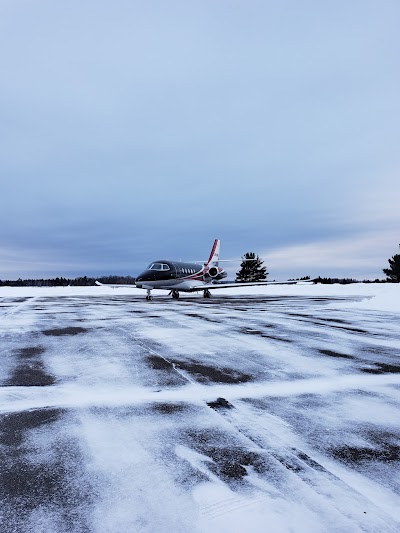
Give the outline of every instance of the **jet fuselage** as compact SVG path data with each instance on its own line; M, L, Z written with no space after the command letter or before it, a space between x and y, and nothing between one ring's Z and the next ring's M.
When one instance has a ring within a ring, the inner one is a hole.
M192 287L199 286L199 284L209 282L213 279L221 279L227 276L222 268L218 268L218 275L209 276L209 267L206 265L201 265L197 263L183 262L174 262L167 260L159 260L150 264L136 279L135 283L137 288L162 288L180 290L191 290Z

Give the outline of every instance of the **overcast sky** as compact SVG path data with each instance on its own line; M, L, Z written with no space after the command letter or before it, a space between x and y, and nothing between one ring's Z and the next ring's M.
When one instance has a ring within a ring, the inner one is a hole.
M400 4L399 0L275 1L196 1L0 0L0 279L34 276L122 274L137 275L149 261L160 258L194 260L206 259L214 238L221 238L221 258L237 257L252 250L264 258L272 279L310 275L381 277L388 258L400 250Z

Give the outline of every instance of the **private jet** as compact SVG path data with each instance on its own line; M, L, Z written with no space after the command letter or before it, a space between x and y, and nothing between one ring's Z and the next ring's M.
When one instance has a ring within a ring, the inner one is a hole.
M109 287L134 287L147 290L146 300L152 300L151 289L159 289L168 290L173 299L178 299L181 292L198 292L203 291L203 298L210 298L212 290L236 287L261 286L275 284L295 284L299 282L295 281L273 282L262 281L260 282L232 282L234 283L221 282L227 275L226 271L219 265L220 244L220 240L215 239L208 260L204 262L188 262L164 260L158 260L151 263L135 280L135 285L105 284ZM97 281L96 285L106 285Z

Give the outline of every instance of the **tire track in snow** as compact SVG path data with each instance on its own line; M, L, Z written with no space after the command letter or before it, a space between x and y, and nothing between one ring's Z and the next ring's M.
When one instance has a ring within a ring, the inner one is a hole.
M165 362L186 381L189 383L194 384L197 382L191 378L185 373L180 370L176 365L176 364L146 344L143 340L139 340L139 338L135 336L131 333L125 328L119 328L123 329L124 333L143 349L148 352L148 354L161 358ZM157 392L161 392L158 389Z
M0 388L0 412L8 412L47 407L86 407L107 406L112 407L141 405L148 403L183 402L197 404L203 402L215 401L219 396L231 402L242 399L257 399L271 397L286 397L307 394L323 394L340 391L360 390L381 392L383 386L400 386L400 376L392 374L368 374L359 376L346 376L326 378L301 379L286 383L276 382L206 385L188 382L186 386L154 391L142 386L107 386L103 384L96 386L86 386L84 398L80 393L82 389L81 384L67 383L48 386L45 391L42 387L26 387L8 386Z
M241 403L228 408L215 409L230 425L247 438L259 448L299 478L340 513L353 522L360 525L362 529L367 525L367 531L398 531L399 524L385 511L368 498L356 490L305 452L292 445L272 431L267 425L260 423L261 417L254 414L250 408ZM263 417L273 421L276 417L263 411Z
M10 308L8 308L5 312L1 313L1 315L0 316L5 318L18 312L40 298L40 296L35 296L31 297L28 297L22 302L16 304Z
M219 499L209 504L204 504L200 506L200 514L210 520L214 519L227 513L231 513L237 510L254 506L259 504L263 502L267 499L266 495L256 497L252 496L251 499L246 500L243 498L235 498Z

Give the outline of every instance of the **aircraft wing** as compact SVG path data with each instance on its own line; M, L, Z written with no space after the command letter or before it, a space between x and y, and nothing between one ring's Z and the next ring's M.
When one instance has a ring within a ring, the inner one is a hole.
M194 291L198 291L208 289L210 290L215 289L231 288L240 287L258 286L273 285L285 285L304 284L308 284L313 283L312 281L300 280L299 281L293 280L294 281L289 281L275 282L277 281L270 282L264 281L266 282L249 282L215 283L205 284L193 287L191 290Z
M100 283L100 282L96 280L95 283L97 286L101 286L113 288L121 288L125 287L136 288L136 285L128 284L108 284Z

